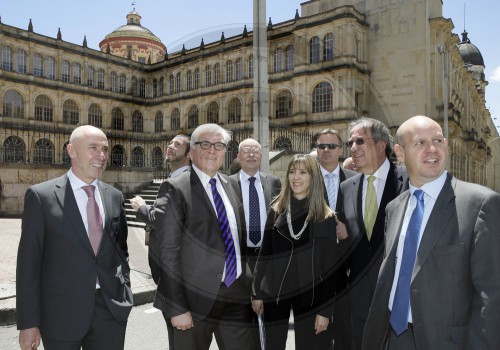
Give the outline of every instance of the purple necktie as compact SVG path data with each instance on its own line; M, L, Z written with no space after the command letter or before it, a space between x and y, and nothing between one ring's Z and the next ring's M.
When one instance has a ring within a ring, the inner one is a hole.
M209 182L210 183L214 202L218 218L218 222L224 242L225 246L226 259L225 262L225 275L224 284L229 288L236 279L237 273L236 254L233 240L225 207L216 185L216 179L212 178Z
M82 186L82 188L86 193L88 197L87 208L87 212L88 230L89 238L92 248L96 256L99 247L102 236L103 230L102 223L102 219L99 208L95 199L94 194L95 186L91 185L86 186Z
M260 208L258 194L255 185L256 177L250 177L249 180L250 184L249 185L249 237L251 242L256 246L261 240L261 231L260 212Z

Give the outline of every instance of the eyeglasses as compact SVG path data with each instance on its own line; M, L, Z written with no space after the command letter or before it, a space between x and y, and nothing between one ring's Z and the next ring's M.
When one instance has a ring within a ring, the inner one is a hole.
M226 147L226 145L225 144L221 142L217 142L213 143L206 141L197 141L199 142L195 142L194 145L200 145L201 149L206 150L208 150L213 146L215 150L220 151L224 150Z
M333 150L337 148L338 147L342 147L339 145L334 143L330 143L328 144L317 144L317 148L322 150L326 150L327 148L331 150Z
M249 147L244 147L239 151L245 154L254 154L259 153L261 152L260 148L256 147L251 148Z
M353 139L346 142L346 143L349 148L352 147L353 144L356 143L356 145L360 146L365 144L365 141L371 139L375 139L373 138L365 138L360 137Z

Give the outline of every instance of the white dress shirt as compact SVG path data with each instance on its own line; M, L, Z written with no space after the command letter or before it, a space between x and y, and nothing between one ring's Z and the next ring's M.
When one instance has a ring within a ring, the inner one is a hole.
M320 165L320 169L322 174L324 183L326 189L327 183L327 179L326 181L325 176L329 174L333 174L334 176L333 177L335 192L333 203L329 203L329 207L334 211L335 211L338 194L340 179L340 168L339 164L331 173L329 172Z
M258 170L254 176L256 179L254 183L256 188L259 200L260 213L261 235L261 240L255 245L250 239L248 234L247 236L247 247L260 247L262 240L265 226L265 222L267 218L267 213L265 203L265 199L261 180L259 171ZM241 186L245 217L247 232L251 232L249 230L250 213L249 206L249 187L250 183L249 179L251 176L247 174L242 170L240 172L240 182Z

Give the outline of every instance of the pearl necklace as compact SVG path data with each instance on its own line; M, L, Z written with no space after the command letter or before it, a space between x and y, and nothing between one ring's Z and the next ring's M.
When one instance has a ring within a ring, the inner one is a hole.
M291 236L296 240L300 239L300 238L307 226L309 221L307 217L302 228L299 232L298 234L295 234L293 230L293 227L291 221L291 210L290 205L289 203L287 212L286 214L287 222L290 233Z

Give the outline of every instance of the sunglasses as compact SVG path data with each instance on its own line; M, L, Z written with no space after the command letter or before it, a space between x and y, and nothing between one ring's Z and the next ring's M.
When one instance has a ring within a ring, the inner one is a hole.
M326 150L327 148L331 150L333 150L337 148L337 147L341 147L340 145L333 143L326 144L322 143L323 144L317 144L317 148L321 150Z
M353 144L356 143L356 145L360 146L365 144L365 141L371 139L375 139L373 138L364 138L361 137L357 138L347 141L346 144L349 148L352 147Z

